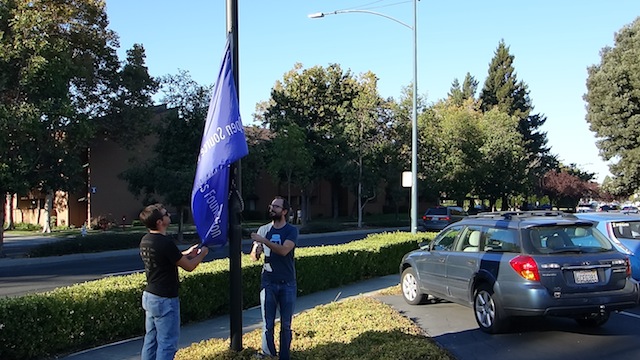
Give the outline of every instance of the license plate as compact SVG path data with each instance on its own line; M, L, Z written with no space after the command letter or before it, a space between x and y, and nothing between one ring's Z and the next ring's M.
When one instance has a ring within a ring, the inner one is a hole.
M583 270L579 271L574 271L574 279L576 284L581 284L596 283L598 282L598 278L597 271L595 270Z

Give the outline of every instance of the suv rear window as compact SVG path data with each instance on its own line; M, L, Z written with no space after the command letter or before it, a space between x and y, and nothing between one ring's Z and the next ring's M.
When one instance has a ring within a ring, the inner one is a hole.
M533 227L528 230L530 239L534 249L539 253L546 254L550 253L571 252L597 252L608 251L612 249L611 243L601 234L597 231L593 231L592 227L571 225L572 226L561 226Z
M426 211L425 215L447 215L447 208L445 207L440 207L438 208L430 208Z

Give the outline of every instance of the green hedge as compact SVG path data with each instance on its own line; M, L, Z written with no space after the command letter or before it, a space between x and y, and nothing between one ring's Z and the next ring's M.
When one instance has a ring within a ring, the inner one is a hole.
M145 282L143 273L124 276L113 277L62 288L40 294L0 299L0 358L4 360L13 359L34 359L54 356L144 334L144 316L140 301ZM305 295L368 278L397 273L400 260L405 253L417 248L418 243L432 238L434 234L428 233L415 234L398 232L372 235L364 239L341 245L301 248L295 249L298 290L298 295ZM181 316L183 323L199 321L229 312L229 259L221 259L203 264L190 274L181 270ZM243 294L243 306L248 308L259 304L259 290L261 262L253 262L245 254L242 258Z

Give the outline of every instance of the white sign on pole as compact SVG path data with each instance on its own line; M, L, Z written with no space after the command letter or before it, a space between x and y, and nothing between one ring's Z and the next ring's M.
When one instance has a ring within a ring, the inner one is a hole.
M402 187L408 188L412 187L412 172L408 171L404 171L402 174Z

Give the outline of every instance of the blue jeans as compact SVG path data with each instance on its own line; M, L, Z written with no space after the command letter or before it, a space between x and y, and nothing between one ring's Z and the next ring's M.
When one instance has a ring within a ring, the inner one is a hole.
M260 293L261 309L263 319L262 344L262 350L265 355L276 356L276 350L274 340L274 330L276 314L276 309L279 308L281 329L280 334L280 350L279 359L284 360L290 359L290 348L292 337L291 325L296 297L297 291L297 285L295 279L294 281L278 283L264 283Z
M145 291L142 297L142 306L145 311L145 327L146 331L141 356L141 360L173 360L178 348L178 342L180 330L180 305L178 297L170 298L161 297Z

